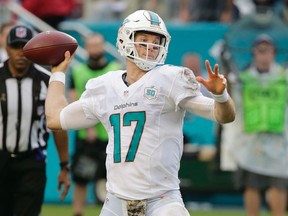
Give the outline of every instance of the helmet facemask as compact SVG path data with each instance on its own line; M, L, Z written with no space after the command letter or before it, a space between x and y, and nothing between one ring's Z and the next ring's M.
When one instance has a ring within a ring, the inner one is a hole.
M130 40L134 42L131 42L131 46L133 46L133 50L132 53L127 55L127 57L131 59L139 68L145 71L151 70L151 69L160 64L164 64L165 60L165 55L166 51L164 45L163 47L163 42L165 45L165 40L163 36L159 35L161 37L160 42L160 44L149 43L145 42L135 42L135 40L135 35L139 32L133 32L132 39ZM138 52L137 51L137 46L139 46L145 49L146 49L146 53L144 56L140 56ZM149 56L149 49L153 49L152 53L153 52L158 52L154 58L150 57ZM154 34L156 33L148 32L144 32L150 34Z

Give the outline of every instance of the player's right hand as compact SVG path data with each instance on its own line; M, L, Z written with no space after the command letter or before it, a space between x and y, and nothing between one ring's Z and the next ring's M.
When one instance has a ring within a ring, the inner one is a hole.
M73 58L73 55L71 56L69 51L66 51L64 55L65 57L65 59L59 64L54 66L53 65L51 70L52 74L54 72L62 72L66 73L68 70L70 64Z

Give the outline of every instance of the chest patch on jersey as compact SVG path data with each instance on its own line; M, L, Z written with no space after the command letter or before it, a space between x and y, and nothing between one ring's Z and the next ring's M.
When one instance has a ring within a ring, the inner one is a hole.
M144 97L150 100L155 99L156 99L158 94L158 90L156 88L152 86L153 87L146 87L144 90Z

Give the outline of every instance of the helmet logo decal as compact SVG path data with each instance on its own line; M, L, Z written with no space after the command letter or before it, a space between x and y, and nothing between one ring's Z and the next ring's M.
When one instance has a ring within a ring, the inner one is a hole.
M150 11L146 11L148 12L150 17L146 17L148 21L149 20L151 24L151 25L155 26L159 26L160 28L160 21L158 15L155 13Z

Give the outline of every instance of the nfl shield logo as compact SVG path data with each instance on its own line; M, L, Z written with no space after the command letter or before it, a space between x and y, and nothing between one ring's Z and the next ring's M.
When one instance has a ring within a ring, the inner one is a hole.
M128 89L127 91L126 89L123 94L125 97L128 97L129 93Z
M16 29L16 37L21 38L25 38L27 35L27 29L22 27L20 27Z

